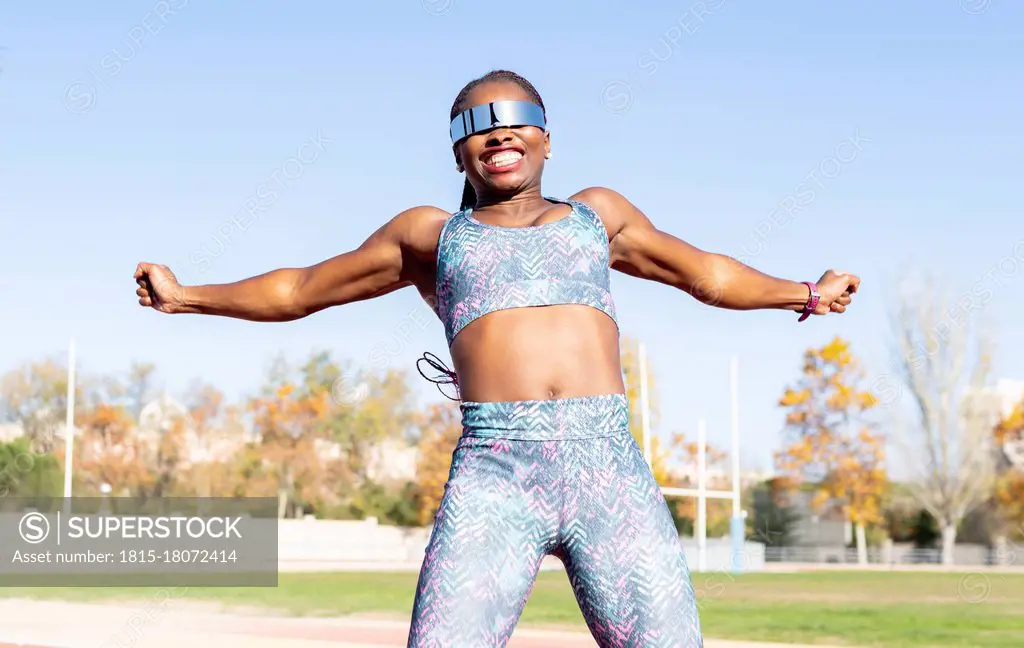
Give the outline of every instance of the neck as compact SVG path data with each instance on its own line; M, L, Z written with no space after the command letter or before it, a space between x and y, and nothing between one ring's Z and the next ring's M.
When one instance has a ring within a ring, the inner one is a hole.
M512 194L484 194L479 196L475 206L473 207L474 211L483 211L513 220L519 217L531 214L535 214L537 210L547 204L540 189L540 184Z

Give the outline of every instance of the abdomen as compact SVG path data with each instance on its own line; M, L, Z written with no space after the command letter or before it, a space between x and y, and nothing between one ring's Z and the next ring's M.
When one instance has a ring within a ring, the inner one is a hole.
M463 401L485 402L553 399L616 393L623 393L619 355L618 332L615 322L606 314L592 307L579 305L555 305L509 309L492 313L474 321L458 334L451 349L452 358L459 373L461 394Z

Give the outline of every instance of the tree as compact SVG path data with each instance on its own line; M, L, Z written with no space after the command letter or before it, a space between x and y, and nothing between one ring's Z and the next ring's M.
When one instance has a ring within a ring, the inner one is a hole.
M746 532L749 539L774 547L780 547L792 544L795 524L799 521L799 515L790 504L789 497L791 486L785 478L773 478L765 481L755 486L747 499L751 503Z
M189 414L186 408L165 392L159 398L146 404L139 411L139 418L135 436L144 450L144 461L152 478L137 494L143 498L167 496L174 488L175 482L188 459ZM139 402L123 387L117 391L122 394L123 407L126 411L135 410Z
M427 525L432 523L440 504L451 467L453 451L462 431L459 407L446 403L430 405L427 410L419 419L420 439L418 445L419 452L417 464L418 508L418 519L420 524Z
M786 431L791 443L776 456L778 468L796 484L814 483L815 493L813 505L821 513L830 505L838 505L857 530L858 562L867 563L865 525L882 523L880 504L887 482L884 467L883 440L865 414L879 402L871 390L862 386L864 375L847 342L837 337L823 347L805 351L801 377L795 386L786 389L778 404L787 410Z
M994 428L994 439L1003 456L1002 469L998 475L994 490L993 503L998 517L1004 529L1024 536L1024 401L1017 404L1003 420Z
M408 482L396 489L376 482L366 482L358 490L345 507L343 512L345 518L363 519L373 516L380 521L406 527L419 525L419 514L416 483Z
M63 434L67 399L67 367L50 360L44 360L25 364L5 374L0 380L0 420L5 419L20 422L34 454L48 454L54 450L57 434ZM76 397L80 396L83 388L81 379L76 388Z
M367 488L370 482L377 481L386 468L388 447L410 447L416 435L416 414L411 390L405 372L389 369L373 374L363 373L347 366L344 372L334 380L330 388L334 392L333 408L325 423L332 441L338 445L351 479L351 496ZM388 489L403 488L404 484L380 484Z
M891 482L883 502L883 516L885 520L885 529L887 537L896 543L913 542L915 529L921 508L906 485L896 482Z
M31 450L29 441L23 437L8 443L0 443L0 497L18 497L56 496L60 494L62 479L59 465L52 455L38 455Z
M136 362L131 365L125 390L125 395L131 401L130 410L137 421L143 407L149 400L152 392L153 375L155 371L155 365L148 363L140 363Z
M188 418L187 432L184 440L190 450L179 470L179 477L175 485L178 496L219 497L241 496L246 492L241 473L242 468L240 458L245 456L245 429L240 411L237 406L225 404L224 394L211 385L197 384L192 385L186 399Z
M147 449L143 440L138 437L131 415L123 406L100 403L83 412L79 421L79 436L74 444L76 475L79 486L75 490L94 497L101 492L101 486L105 484L110 486L115 496L137 495L153 484L154 478L146 463ZM62 462L64 449L60 448L58 456Z
M401 507L380 504L406 488L406 483L385 479L386 483L376 481L388 468L387 441L398 447L411 444L414 426L411 393L404 372L391 370L378 375L369 375L334 362L329 352L314 352L302 365L293 368L280 357L272 366L262 393L251 400L248 407L258 441L241 454L240 466L248 494L265 496L275 491L281 503L281 515L297 515L301 508L314 513L332 510L344 515L382 510L395 511L387 514L402 518Z
M934 545L935 541L940 535L936 525L936 520L928 511L921 509L912 524L911 540L916 548L925 549L931 549Z
M992 431L998 420L998 405L986 385L990 367L991 342L965 311L940 289L927 285L914 291L906 290L893 316L897 347L895 361L914 406L915 420L900 425L906 454L912 462L913 492L916 499L937 521L942 537L942 563L952 565L957 529L966 515L990 498L994 484L995 467L991 445Z
M326 433L322 424L331 408L329 381L326 390L313 372L329 370L329 359L320 356L312 366L307 365L297 378L276 373L277 365L261 395L250 400L249 407L259 441L254 448L256 455L248 457L246 470L252 482L248 484L248 496L267 496L271 486L279 498L279 517L297 517L301 503L318 501L326 494L324 490L325 466L331 459L320 451L325 449Z

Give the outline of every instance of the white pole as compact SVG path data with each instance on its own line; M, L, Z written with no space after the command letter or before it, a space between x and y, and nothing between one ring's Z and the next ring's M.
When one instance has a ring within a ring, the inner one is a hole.
M739 573L743 568L745 525L741 508L740 474L739 416L738 373L738 356L733 356L731 360L731 391L732 423L732 498L733 504L730 525L730 533L732 553L732 572Z
M731 360L731 385L732 429L732 476L733 504L732 510L734 519L740 517L741 513L740 488L740 464L739 441L739 415L738 392L738 358L734 355Z
M64 498L70 498L72 494L72 464L74 440L74 409L75 387L75 341L72 336L69 345L67 403L65 437L65 464L64 487ZM68 505L67 500L64 505Z
M651 439L649 425L649 407L648 384L647 366L646 357L646 350L643 343L639 343L638 347L640 380L640 389L641 423L643 451L646 461L650 467L652 464L652 458Z
M707 499L706 494L707 487L706 478L706 428L705 421L702 417L698 423L698 499L697 530L698 552L698 572L706 572L706 537L707 533L706 524L707 513L706 508Z

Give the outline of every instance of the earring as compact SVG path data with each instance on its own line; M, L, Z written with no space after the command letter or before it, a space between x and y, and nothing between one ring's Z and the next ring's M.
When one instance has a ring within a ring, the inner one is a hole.
M552 155L552 153L550 152L548 152L545 157L547 159L551 159Z

